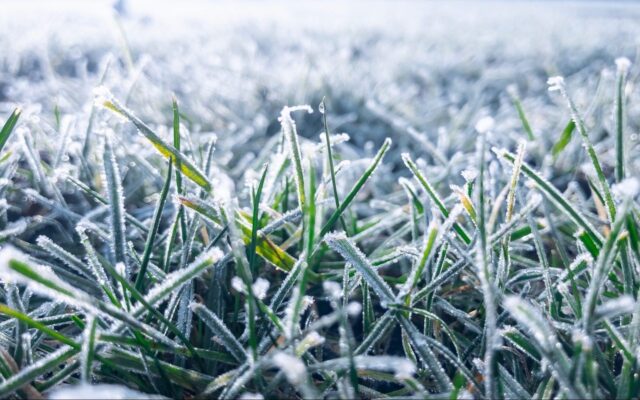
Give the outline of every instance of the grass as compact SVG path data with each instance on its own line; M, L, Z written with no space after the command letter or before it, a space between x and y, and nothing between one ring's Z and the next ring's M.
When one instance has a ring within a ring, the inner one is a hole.
M474 113L475 133L471 119L451 125L452 134L467 139L454 153L444 134L423 149L407 144L406 138L426 140L410 123L380 105L368 106L376 117L410 135L378 138L377 145L361 148L348 142L348 136L332 134L341 120L323 98L316 120L311 106L286 106L271 116L275 128L268 139L243 161L218 148L217 137L199 128L192 102L178 94L149 105L128 101L130 93L105 90L107 72L98 74L96 100L84 115L88 128L60 134L68 111L58 105L37 121L19 108L4 116L0 138L0 398L46 397L64 385L115 384L140 392L170 397L359 398L634 398L640 396L637 347L640 337L638 218L638 162L630 138L634 105L627 97L627 86L635 81L628 62L619 58L611 95L582 115L580 90L558 78L549 81L569 105L553 114L559 128L551 134L539 128L527 98L505 90L509 113L479 119L486 109ZM576 166L577 158L589 160L587 169ZM129 50L127 71L136 68ZM613 114L613 124L597 119ZM506 139L497 135L512 125ZM582 147L571 138L577 130ZM601 135L602 126L614 128Z

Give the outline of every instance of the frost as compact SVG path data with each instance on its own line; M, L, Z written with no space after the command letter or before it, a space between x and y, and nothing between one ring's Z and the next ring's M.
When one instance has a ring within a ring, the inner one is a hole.
M416 368L414 364L410 360L406 359L401 359L392 364L395 371L395 377L400 380L411 379L416 372Z
M628 295L623 295L618 298L607 301L602 304L596 308L595 314L602 318L607 318L611 319L616 317L616 316L633 313L636 306L636 303L632 297Z
M98 106L102 107L109 103L113 102L114 98L113 94L111 92L107 87L103 86L97 86L93 91L94 99L94 103Z
M487 133L492 130L495 125L495 120L491 117L484 117L477 121L477 122L475 126L476 131L481 134L486 133Z
M123 386L111 384L100 384L96 385L84 384L73 386L63 386L54 390L49 394L48 398L52 400L81 400L85 399L108 400L147 399L164 399L164 396L155 395L151 395L147 393L143 393Z
M334 300L338 300L343 297L342 289L341 285L338 283L334 281L324 281L323 284L323 289L326 294L331 298Z
M617 71L622 74L626 74L632 63L631 62L628 58L624 57L620 57L615 59L615 63L617 68Z
M563 77L561 76L552 76L554 77L549 77L547 81L548 89L550 91L560 91L564 90L565 86L565 82Z
M258 300L262 300L266 297L267 293L268 290L270 286L270 282L265 279L261 278L259 278L253 283L252 288L253 293Z
M631 198L635 198L640 192L640 182L636 177L631 177L625 179L618 183L612 186L612 192L616 197L620 199Z
M235 290L240 293L246 294L247 292L247 288L243 281L240 277L236 276L234 276L231 280L231 287Z
M346 310L349 315L353 317L359 315L362 310L362 305L358 302L351 302L347 304Z
M461 172L462 177L464 178L466 182L473 182L476 178L478 173L477 170L473 169L466 169Z
M296 347L296 351L295 352L297 356L301 356L305 353L310 349L321 345L325 343L326 339L316 331L312 331L304 337Z
M264 398L260 393L246 392L245 392L239 396L238 399L241 400L263 400Z
M306 368L303 362L298 358L283 352L277 352L272 358L273 364L282 371L289 382L294 385L301 385L306 379Z
M179 270L167 275L163 281L152 288L145 297L145 300L152 305L167 298L173 290L176 290L183 285L189 280L203 271L203 265L211 266L223 258L223 252L218 248L214 248L202 254L196 259L185 269ZM141 313L145 308L141 306L137 306L133 313Z
M582 330L577 329L572 332L572 340L573 342L581 345L582 349L582 351L590 352L592 350L593 346L593 342L589 336L589 335L585 334Z

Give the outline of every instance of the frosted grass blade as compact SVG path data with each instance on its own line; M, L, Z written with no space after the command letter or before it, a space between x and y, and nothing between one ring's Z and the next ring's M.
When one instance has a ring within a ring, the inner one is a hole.
M390 138L386 138L383 144L377 153L372 162L347 195L340 205L340 207L336 209L322 228L317 238L320 239L333 228L335 223L341 216L353 200L363 186L376 169L384 156L389 149L392 142Z
M4 124L0 132L0 151L1 153L9 137L13 131L16 125L21 114L21 108L16 108L9 117Z
M183 154L174 147L164 142L153 130L137 117L129 110L118 102L105 88L98 88L96 91L96 101L104 107L125 118L135 125L138 131L150 141L157 151L167 158L172 160L177 169L185 176L201 187L207 192L211 190L211 184L201 171Z
M81 377L83 382L91 382L93 360L95 351L97 322L95 316L89 314L86 323L84 335L84 339L82 343L81 358Z
M243 347L237 340L234 335L224 323L212 312L202 304L192 303L190 306L191 310L211 329L220 341L222 345L226 348L237 361L243 362L247 359L247 355Z
M147 236L140 267L135 284L136 289L140 291L144 284L144 281L154 244L156 235L158 231L161 220L164 207L170 186L172 173L172 165L170 161L166 180L162 188L152 219L152 224Z
M338 253L358 271L373 290L380 297L382 304L389 304L393 302L395 297L391 289L378 274L362 252L347 238L344 232L339 232L330 234L325 236L324 240L332 249Z
M112 146L111 139L107 136L105 140L103 154L104 176L108 194L110 215L111 241L111 245L112 255L115 263L123 263L127 265L125 245L126 240L125 235L125 227L124 216L125 212L124 205L124 197L119 169Z
M538 172L533 169L526 163L522 163L521 167L524 174L538 185L544 194L558 206L577 225L584 229L594 242L600 247L602 243L602 237L581 213L575 209L567 199L549 182L541 176ZM516 162L517 156L505 150L498 150L494 149L497 155L503 158L513 164Z

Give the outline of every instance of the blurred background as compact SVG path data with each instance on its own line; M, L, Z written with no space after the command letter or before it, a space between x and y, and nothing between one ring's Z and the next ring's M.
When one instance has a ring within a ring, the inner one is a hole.
M473 147L474 143L465 139L479 116L492 115L498 122L496 130L510 147L512 138L523 135L511 101L514 93L521 98L534 131L546 133L548 150L568 120L566 107L559 107L560 97L547 95L547 77L564 74L580 108L594 107L593 118L606 114L604 130L612 107L597 108L597 104L612 104L615 57L625 56L635 62L640 42L640 7L636 2L476 1L305 1L299 2L223 1L22 1L2 1L0 20L0 113L7 114L17 103L46 121L54 119L54 107L67 116L66 124L84 124L93 88L102 82L149 123L166 124L170 119L170 95L176 93L192 132L216 132L229 169L240 169L254 158L264 142L280 130L277 117L282 105L309 104L315 108L326 95L333 130L349 132L354 151L372 152L387 135L404 145L426 140L435 143L452 157ZM300 134L315 138L321 128L319 112L301 118ZM629 113L635 115L635 94L631 93ZM637 119L628 118L632 131L637 131ZM639 69L632 67L631 88Z

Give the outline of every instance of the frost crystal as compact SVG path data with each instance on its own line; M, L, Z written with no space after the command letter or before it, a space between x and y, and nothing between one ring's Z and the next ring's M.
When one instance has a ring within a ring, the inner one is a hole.
M93 90L94 100L94 104L98 106L102 107L109 103L113 101L113 95L107 87L103 86L98 86Z
M233 289L240 293L246 294L247 290L245 285L241 278L237 276L234 276L231 280L231 285Z
M323 289L326 294L334 300L339 300L342 296L342 289L341 285L336 282L332 281L326 281L324 282L323 283Z
M278 352L273 357L273 362L285 375L287 379L291 384L296 385L303 383L306 378L306 368L303 362L298 358L283 352Z
M612 190L613 194L617 197L621 199L628 198L633 198L637 196L640 191L640 183L638 179L634 177L630 178L627 178L619 183L613 185Z
M362 305L358 302L351 302L347 305L346 309L347 313L351 316L357 316L362 310Z
M255 297L262 301L265 298L270 285L269 281L266 281L268 280L262 278L258 278L252 286L252 290Z
M258 393L246 392L244 393L237 398L240 400L262 400L265 398L260 394Z
M319 346L325 343L326 338L315 331L313 331L308 334L305 337L296 347L296 355L301 356L310 349L314 347Z
M479 120L478 121L475 126L476 131L481 134L486 133L492 130L495 124L495 122L493 118L489 117L484 117Z
M97 385L83 384L75 386L64 386L50 393L48 398L53 400L94 399L114 400L135 399L160 399L164 398L163 396L151 395L133 390L123 386L111 384L101 384Z
M628 58L624 57L618 57L620 58L616 58L615 62L617 69L618 72L622 74L626 74L632 63L631 62Z
M549 77L547 81L548 89L550 91L556 91L563 90L565 86L564 78L561 76L556 76L552 77Z
M408 379L412 378L413 375L416 371L416 367L410 360L406 359L404 360L400 360L394 363L393 367L395 371L395 377L401 380Z
M475 180L477 176L478 172L474 169L466 169L461 172L462 177L464 178L466 182L471 182Z

